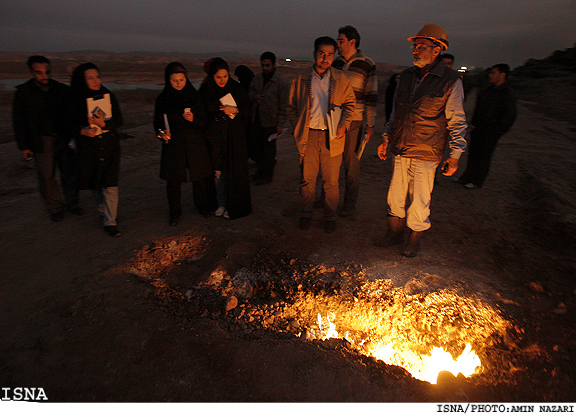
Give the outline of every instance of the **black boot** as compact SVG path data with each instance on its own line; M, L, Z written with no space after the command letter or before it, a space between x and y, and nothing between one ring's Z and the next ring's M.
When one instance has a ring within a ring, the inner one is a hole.
M408 257L415 257L420 249L420 240L422 236L425 231L412 231L409 237L407 244L402 252L402 255Z
M388 247L394 245L403 243L404 226L405 228L406 219L388 215L387 218L388 227L387 234L383 237L377 239L374 244L379 247Z

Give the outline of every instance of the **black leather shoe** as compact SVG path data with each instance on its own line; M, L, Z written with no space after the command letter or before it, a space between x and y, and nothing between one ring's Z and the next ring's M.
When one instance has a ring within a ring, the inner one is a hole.
M58 211L60 212L51 213L50 217L53 222L59 222L63 220L64 218L64 211Z
M116 226L104 226L104 230L112 237L118 237L122 235L120 231L118 230Z

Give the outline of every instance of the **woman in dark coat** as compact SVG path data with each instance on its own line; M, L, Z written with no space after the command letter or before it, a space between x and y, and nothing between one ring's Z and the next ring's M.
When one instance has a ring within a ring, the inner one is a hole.
M191 181L193 185L193 197L194 203L199 213L206 217L210 212L216 209L216 203L213 176L213 170L206 141L202 130L206 125L206 116L198 93L187 77L187 72L183 65L177 62L172 62L165 68L165 88L157 98L155 107L154 126L157 136L162 142L162 153L160 171L160 178L167 180L167 194L170 218L169 222L171 226L176 226L182 213L181 200L181 183Z
M212 162L215 173L215 179L218 207L216 215L232 219L242 217L251 213L251 203L249 173L247 161L246 127L250 117L250 104L248 96L244 89L237 81L230 79L228 64L221 58L214 58L209 65L207 80L200 88L200 94L208 116L208 124L206 130L206 134L210 149ZM233 104L226 104L229 96L233 98Z
M118 189L121 148L117 129L122 125L123 119L119 104L114 94L102 85L100 71L94 63L85 63L78 66L75 70L71 81L72 95L72 102L71 109L73 128L76 137L79 189L92 189L103 219L105 232L114 237L122 235L117 229Z

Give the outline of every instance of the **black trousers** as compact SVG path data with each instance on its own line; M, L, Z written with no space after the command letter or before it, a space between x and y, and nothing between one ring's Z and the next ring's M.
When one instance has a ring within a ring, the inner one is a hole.
M200 179L192 182L194 204L196 208L201 215L205 216L216 209L216 202L214 182L213 176L207 176L206 178ZM182 182L178 181L167 181L167 195L170 217L179 217L182 213L181 194L182 196Z
M481 129L475 128L471 133L471 138L468 153L468 160L466 170L460 180L462 184L472 183L478 187L482 187L488 175L491 165L492 158L494 151L501 136Z
M260 179L267 181L271 181L273 177L275 168L276 160L277 147L276 143L277 139L268 142L268 137L276 132L276 128L272 127L266 128L262 127L258 124L256 124L253 129L254 133L254 160L258 168L257 173Z

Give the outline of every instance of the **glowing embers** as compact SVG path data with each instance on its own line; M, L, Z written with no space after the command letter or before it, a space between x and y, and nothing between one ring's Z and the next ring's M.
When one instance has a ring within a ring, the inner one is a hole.
M324 296L305 294L282 314L287 318L293 318L293 313L308 315L315 313L316 319L309 323L300 335L309 340L326 340L330 338L346 339L354 349L361 353L404 368L414 377L432 383L436 383L439 373L446 370L456 376L460 373L466 377L482 371L481 352L488 337L502 333L510 325L495 310L477 299L459 296L455 291L442 289L432 292L421 291L415 295L407 295L404 287L394 287L388 279L364 283L352 298L346 295Z
M483 371L481 361L489 363L490 349L485 348L505 335L510 323L502 318L499 312L475 296L457 287L452 281L435 275L419 272L401 287L396 286L388 279L371 280L362 267L356 264L342 269L300 263L296 260L275 260L264 256L264 264L251 270L239 270L232 278L226 275L198 287L190 296L208 311L200 315L223 315L213 307L225 309L224 317L231 329L249 336L263 329L288 334L315 341L342 339L339 344L358 352L404 368L416 378L436 383L439 371L450 371L456 376L460 373L466 376ZM233 297L239 300L237 307L232 309L225 308L226 300Z

